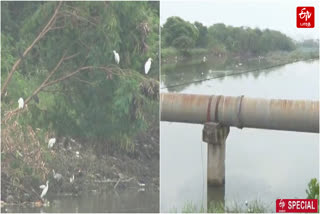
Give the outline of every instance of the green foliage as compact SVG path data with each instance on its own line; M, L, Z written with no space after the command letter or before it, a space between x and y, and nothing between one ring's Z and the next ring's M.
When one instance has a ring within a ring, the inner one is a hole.
M194 47L199 34L197 28L190 23L178 17L170 17L164 25L162 30L161 33L162 39L163 37L164 46L167 47L171 46L176 48L180 50L184 50L189 49Z
M185 50L189 48L194 46L194 42L190 37L182 35L182 36L179 37L173 40L172 44L173 46L174 47L181 50Z
M26 111L19 115L19 122L23 125L30 125L34 129L39 128L46 133L53 133L57 136L68 136L90 138L96 138L103 142L120 142L125 142L124 149L133 150L129 140L140 131L145 130L158 115L157 108L149 109L159 101L141 92L140 85L147 82L154 81L150 76L158 79L157 60L159 53L159 2L64 2L55 23L56 29L51 30L38 42L24 59L13 76L7 88L8 94L2 100L2 117L6 112L17 108L19 96L25 99L42 83L64 54L69 55L78 54L73 58L63 62L56 73L51 77L50 81L60 78L84 66L91 66L92 69L83 70L71 78L59 82L46 88L38 94L40 103L30 100ZM57 2L2 2L2 45L2 51L1 84L5 81L10 70L23 51L30 45L47 23L57 6ZM149 57L154 59L148 78L144 76L144 64ZM120 66L115 65L113 51L117 51L120 55ZM97 69L100 67L108 68L106 70Z
M313 180L312 178L308 184L308 189L306 191L307 195L307 199L318 199L319 202L319 183L317 179L315 178L313 178Z
M264 213L268 212L268 211L267 207L260 202L258 201L253 201L249 203L248 207L243 206L236 202L234 202L232 206L226 206L223 202L219 201L214 202L214 201L210 202L206 210L202 205L200 208L196 206L193 202L187 202L184 206L181 211L181 213L233 213ZM177 213L178 211L177 209L173 209L171 212Z
M171 56L175 56L179 55L179 52L176 48L170 47L166 48L162 48L161 51L161 57L164 59Z
M209 27L203 26L200 22L195 22L194 25L178 17L170 17L163 26L162 35L164 47L174 47L180 50L184 50L196 47L205 48L212 51L214 53L225 54L226 51L233 54L240 54L255 55L264 54L273 51L293 51L296 47L292 40L281 32L267 29L262 31L257 28L253 29L248 27L237 27L227 26L222 23L215 24Z
M208 42L208 31L207 27L203 25L203 24L199 22L195 22L194 25L198 29L199 33L199 35L196 41L196 46L198 47L205 48L207 46Z
M271 51L280 50L285 51L289 51L294 50L295 46L291 39L286 36L279 31L267 30L262 31L259 29L255 29L240 27L225 26L224 24L216 24L209 27L208 32L212 47L216 42L224 45L227 50L233 53L248 54L254 54L252 55L263 54Z

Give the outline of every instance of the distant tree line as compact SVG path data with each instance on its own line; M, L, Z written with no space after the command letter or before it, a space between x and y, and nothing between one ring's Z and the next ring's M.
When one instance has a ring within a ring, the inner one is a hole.
M162 48L173 47L179 50L184 51L194 48L204 48L217 53L227 53L257 55L266 53L270 51L293 51L296 47L291 38L278 31L266 29L267 30L261 30L257 28L253 29L248 27L237 27L227 26L222 23L215 24L209 27L204 26L203 24L199 22L191 23L179 17L170 17L163 26L161 32L162 44Z

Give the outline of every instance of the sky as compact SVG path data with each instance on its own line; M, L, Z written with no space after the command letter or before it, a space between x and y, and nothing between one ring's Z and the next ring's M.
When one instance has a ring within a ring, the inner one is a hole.
M179 0L175 1L169 1L163 0L160 5L161 12L160 20L160 24L163 25L168 17L174 16L178 16L190 22L198 21L207 26L217 23L225 23L223 24L239 27L244 26L263 29L270 28L268 29L278 30L296 40L311 39L318 39L320 30L319 20L320 6L319 0L234 0L188 1ZM311 29L296 28L296 6L315 6L315 28Z

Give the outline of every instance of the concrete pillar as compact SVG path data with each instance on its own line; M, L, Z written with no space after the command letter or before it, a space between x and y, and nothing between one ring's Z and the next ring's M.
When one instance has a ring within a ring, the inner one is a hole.
M225 143L229 132L229 127L217 123L211 122L207 122L209 123L205 123L203 130L203 141L208 143L207 170L207 203L208 207L211 202L224 202L225 188L225 155L226 149Z
M208 143L208 147L207 170L207 182L209 186L223 186L225 182L225 142L229 132L229 127L224 126L220 124L209 122L204 125L203 134L203 141Z

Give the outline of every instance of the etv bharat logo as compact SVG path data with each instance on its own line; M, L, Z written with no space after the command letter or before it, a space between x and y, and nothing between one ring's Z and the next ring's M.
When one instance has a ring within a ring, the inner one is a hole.
M297 7L297 28L314 28L314 7Z
M283 209L285 206L285 202L281 199L279 203L279 207L281 207Z
M318 212L318 200L316 199L277 199L276 202L276 212L279 213L307 213Z

